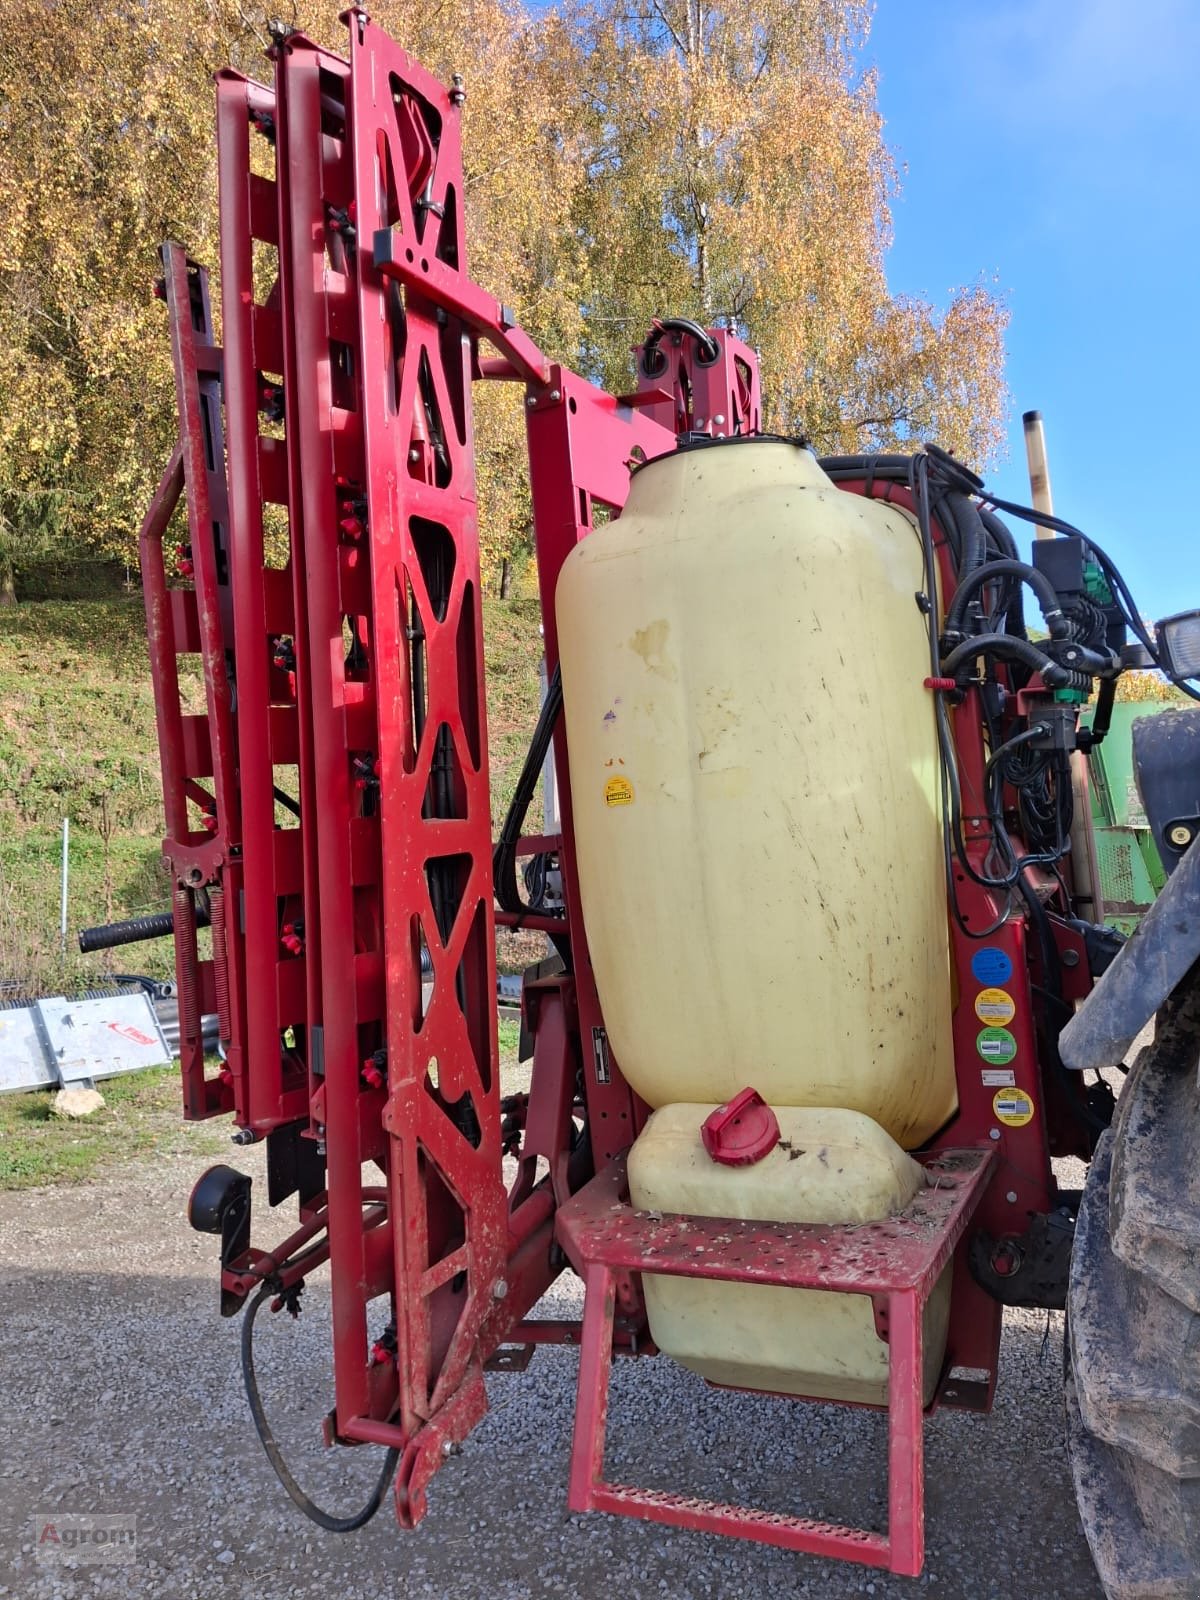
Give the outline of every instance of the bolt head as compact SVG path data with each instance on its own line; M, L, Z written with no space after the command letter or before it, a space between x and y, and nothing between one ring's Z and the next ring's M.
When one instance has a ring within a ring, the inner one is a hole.
M1191 842L1192 834L1191 829L1182 823L1172 827L1169 831L1169 839L1172 844L1180 848L1187 846Z
M1013 1204L1017 1202L1018 1197L1016 1192L1009 1190L1006 1195L1006 1199L1008 1203Z
M526 398L526 405L527 409L535 409L537 402L536 396L532 395L528 395Z
M506 1280L502 1278L496 1281L492 1289L493 1298L499 1301L504 1299L508 1292L508 1286Z
M558 388L550 390L550 400L556 403L561 400L561 392Z
M989 1130L989 1138L993 1141L1000 1141L1001 1135L999 1128L993 1128Z

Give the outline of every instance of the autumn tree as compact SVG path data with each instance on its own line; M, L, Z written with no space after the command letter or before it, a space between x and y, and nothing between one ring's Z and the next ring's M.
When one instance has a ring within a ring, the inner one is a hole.
M237 16L188 0L131 0L93 9L6 0L0 8L0 534L0 585L37 539L39 525L72 552L131 552L139 514L157 478L174 432L170 362L161 306L151 298L158 245L165 236L183 239L202 260L215 255L211 72L224 59L254 45Z
M138 522L170 447L175 428L171 368L162 306L151 297L160 241L176 237L217 276L213 72L227 64L269 80L267 10L235 0L119 0L111 7L69 8L59 0L0 0L0 599L11 598L14 568L54 544L76 553L133 554ZM453 7L412 7L385 0L373 14L436 72L464 74L469 97L465 123L468 242L473 272L516 309L534 336L567 355L579 346L579 294L559 269L572 252L570 147L547 126L559 113L552 83L530 92L540 71L526 14L501 0L464 0ZM519 396L485 391L479 398L477 428L485 558L492 566L529 535L529 514L523 473L524 433ZM336 6L305 0L293 22L336 50L346 48Z
M807 433L826 452L860 450L932 438L978 465L993 455L1002 435L1004 307L981 286L960 291L944 309L889 293L883 268L897 173L884 141L874 76L856 65L869 26L869 6L857 0L580 0L546 33L545 48L581 87L587 182L578 192L576 221L589 256L586 355L608 383L625 389L631 378L629 348L654 314L669 312L732 325L760 350L770 426Z
M867 20L861 0L739 0L708 10L697 0L568 0L568 12L528 14L513 0L461 0L453 6L381 0L372 13L437 74L463 73L468 93L464 122L469 261L474 275L507 303L546 351L624 390L631 380L628 347L662 311L730 321L759 347L776 427L804 427L822 447L854 448L928 435L978 462L995 446L1002 403L1002 311L983 289L962 292L943 310L888 295L883 267L895 175L883 141L873 81L855 67ZM250 0L116 0L110 7L68 9L63 0L0 0L0 600L21 558L51 547L131 556L139 519L175 432L172 383L162 307L150 297L159 241L173 236L217 273L212 72L227 63L266 78L269 10ZM484 564L493 572L530 537L523 420L515 385L480 385L475 400ZM346 36L327 0L303 0L288 19L338 50Z

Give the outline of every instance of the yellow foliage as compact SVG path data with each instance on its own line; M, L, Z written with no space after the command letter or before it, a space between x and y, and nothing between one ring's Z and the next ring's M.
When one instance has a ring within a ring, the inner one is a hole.
M941 315L925 302L890 297L883 272L896 174L884 141L873 75L858 75L854 60L868 27L869 7L850 0L577 0L548 47L583 83L587 174L578 214L592 269L588 324L594 359L607 381L624 388L629 380L628 348L655 313L672 312L736 327L760 351L769 422L780 430L803 432L823 451L860 451L931 438L981 467L999 446L1004 408L1002 305L982 287L959 291Z
M868 14L860 0L734 0L712 10L688 0L601 0L531 17L513 0L456 0L455 6L383 0L371 14L436 73L466 77L465 150L469 264L474 277L503 299L547 352L625 390L630 380L629 347L662 312L728 320L760 348L774 426L805 430L824 448L864 448L929 435L980 465L996 447L1003 406L1001 306L981 287L959 293L941 315L925 303L890 298L882 271L895 173L883 140L873 81L854 69ZM160 240L175 237L212 268L217 257L212 72L228 63L263 79L267 12L244 0L119 0L105 8L69 8L60 0L0 0L0 568L41 538L127 556L174 432L170 363L161 305L149 296ZM516 385L479 385L476 392L479 493L486 568L529 546L529 503L521 396ZM344 43L334 7L303 0L294 22L334 48Z

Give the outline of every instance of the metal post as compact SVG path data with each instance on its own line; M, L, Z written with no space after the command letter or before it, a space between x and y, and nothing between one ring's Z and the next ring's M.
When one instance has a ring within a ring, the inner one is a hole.
M67 947L68 909L69 864L69 817L64 817L62 831L61 886L61 904L60 921L61 949L65 956Z

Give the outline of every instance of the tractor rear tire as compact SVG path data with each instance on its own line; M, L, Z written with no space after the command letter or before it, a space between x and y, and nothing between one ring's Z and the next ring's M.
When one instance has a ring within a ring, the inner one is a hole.
M1068 1448L1082 1521L1107 1600L1196 1600L1200 1595L1200 1085L1200 966L1158 1016L1154 1041L1142 1051L1127 1078L1111 1130L1102 1136L1091 1165L1077 1222L1068 1298L1066 1395Z

